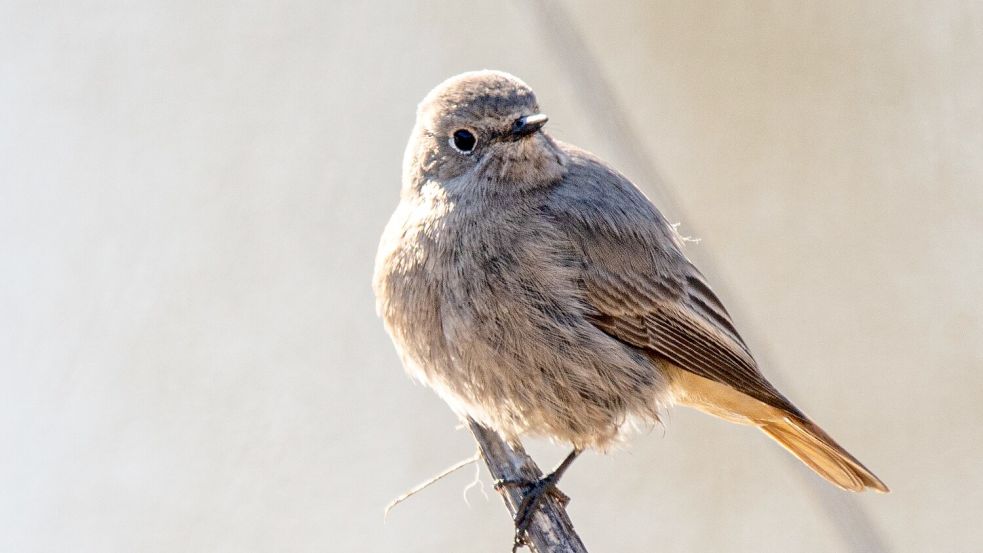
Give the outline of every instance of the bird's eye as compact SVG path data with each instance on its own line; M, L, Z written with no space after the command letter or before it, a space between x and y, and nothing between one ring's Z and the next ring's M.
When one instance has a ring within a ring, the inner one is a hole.
M476 144L476 138L471 132L465 129L459 129L454 132L451 138L450 142L453 147L461 153L468 154L472 152Z

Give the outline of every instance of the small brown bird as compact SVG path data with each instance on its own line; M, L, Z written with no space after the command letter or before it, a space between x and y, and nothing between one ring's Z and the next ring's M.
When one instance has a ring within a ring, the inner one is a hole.
M518 78L500 71L477 71L456 76L438 85L421 103L404 158L401 200L382 237L373 278L379 311L408 371L440 394L459 415L470 417L512 440L532 434L571 444L575 450L546 482L550 486L583 448L604 448L619 436L629 420L658 421L660 410L672 403L687 405L732 422L755 425L828 481L846 490L888 492L886 485L767 382L727 312L701 273L683 253L680 237L654 205L626 178L594 155L554 139L541 130L548 118L540 112L534 92ZM544 486L527 495L534 509Z

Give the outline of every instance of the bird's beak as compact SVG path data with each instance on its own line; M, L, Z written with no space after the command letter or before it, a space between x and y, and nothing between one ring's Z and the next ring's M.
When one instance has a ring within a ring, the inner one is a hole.
M548 117L544 114L533 114L535 115L524 116L519 118L513 123L511 136L516 139L530 135L543 127L548 122Z

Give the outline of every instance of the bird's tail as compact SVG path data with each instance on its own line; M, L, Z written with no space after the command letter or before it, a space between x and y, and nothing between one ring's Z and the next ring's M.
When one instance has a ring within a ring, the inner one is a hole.
M760 429L822 477L843 489L858 492L868 488L884 493L889 492L889 488L866 467L837 443L817 425L807 419L801 419L792 415L779 417L770 417L766 420L754 420Z
M817 425L804 416L790 402L786 409L771 405L738 391L733 387L701 377L672 365L667 365L671 377L673 398L678 402L732 422L757 426L801 461L830 482L845 490L860 491L869 488L885 493L889 491L888 487L860 462L837 443Z

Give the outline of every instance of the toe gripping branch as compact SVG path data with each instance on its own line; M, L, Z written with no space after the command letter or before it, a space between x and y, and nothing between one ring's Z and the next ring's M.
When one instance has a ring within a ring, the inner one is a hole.
M496 481L494 485L495 490L502 494L504 487L522 487L522 500L516 508L514 521L515 533L512 552L514 553L521 547L528 544L528 532L533 516L539 508L547 495L553 495L563 508L569 503L570 498L557 488L557 484L564 473L581 452L575 448L553 471L536 480L514 479L501 479Z
M482 426L469 417L465 423L477 442L482 458L496 482L496 486L517 526L513 546L513 551L526 544L537 553L587 553L587 549L577 534L564 507L569 499L556 489L556 484L562 475L580 452L573 452L551 473L545 476L519 443L509 443L494 431Z

